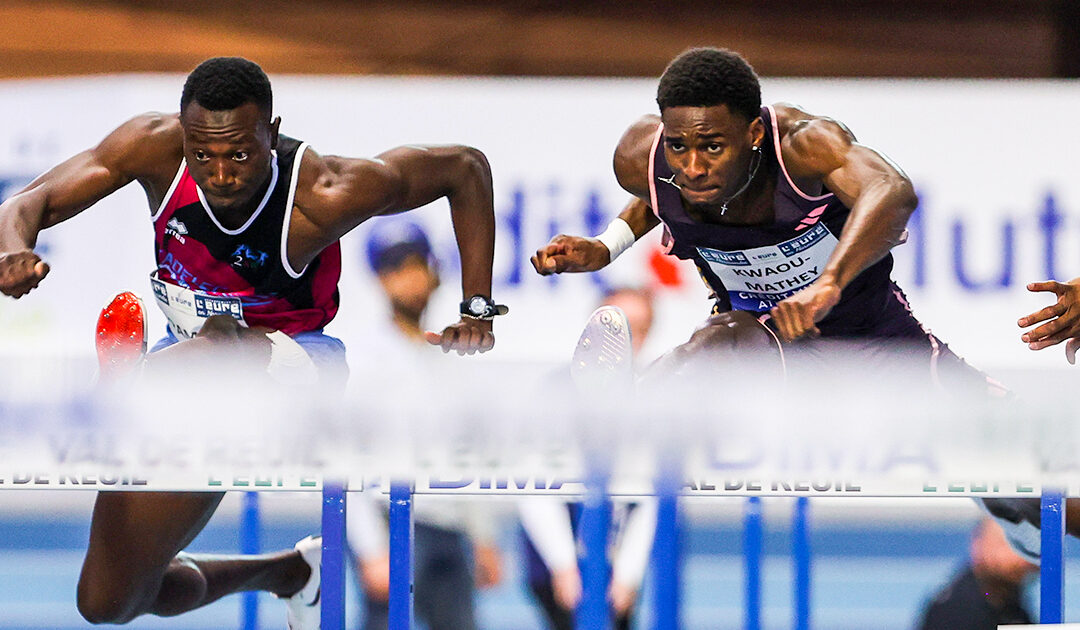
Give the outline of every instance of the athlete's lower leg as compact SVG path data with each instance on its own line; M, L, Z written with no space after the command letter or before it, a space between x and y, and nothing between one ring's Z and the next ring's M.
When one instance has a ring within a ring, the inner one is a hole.
M280 552L255 556L230 556L182 553L171 562L163 577L159 593L148 612L160 616L177 615L213 602L229 594L245 591L266 591L282 597L287 597L298 591L307 581L310 569L294 549Z
M253 557L187 555L180 553L203 528L222 498L222 493L110 492L99 494L91 527L90 542L78 586L78 606L81 614L92 623L124 623L142 614L174 615L202 606L230 593L242 590L265 590L281 595L288 595L303 587L311 570L295 550Z

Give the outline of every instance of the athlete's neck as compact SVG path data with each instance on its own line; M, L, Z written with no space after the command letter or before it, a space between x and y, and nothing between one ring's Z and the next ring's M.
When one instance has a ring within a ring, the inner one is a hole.
M273 178L269 173L265 180L253 194L249 200L243 204L233 207L226 207L222 208L211 206L214 214L223 227L230 230L236 230L243 226L258 208L264 198Z

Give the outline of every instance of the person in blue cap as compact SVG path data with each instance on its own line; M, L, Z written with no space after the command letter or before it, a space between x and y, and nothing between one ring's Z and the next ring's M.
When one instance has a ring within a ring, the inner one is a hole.
M365 251L368 265L377 278L389 306L389 318L356 342L358 357L378 357L377 367L356 381L384 396L393 394L395 386L407 388L419 381L425 369L443 358L425 339L424 313L439 284L439 265L429 238L418 224L406 219L391 219L375 224L367 238ZM476 630L477 622L474 598L476 587L492 587L501 580L500 554L496 545L494 521L484 503L456 500L425 503L422 499L414 504L414 605L417 616L431 630ZM362 630L387 630L389 617L389 545L384 496L365 485L365 491L349 506L348 538L362 592Z

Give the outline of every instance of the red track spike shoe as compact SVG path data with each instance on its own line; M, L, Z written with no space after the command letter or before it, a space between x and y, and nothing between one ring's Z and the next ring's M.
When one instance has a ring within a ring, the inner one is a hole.
M95 336L95 342L99 364L100 379L109 381L118 379L132 372L141 364L146 353L148 332L146 315L142 300L133 292L122 292L114 297L102 310L97 321Z

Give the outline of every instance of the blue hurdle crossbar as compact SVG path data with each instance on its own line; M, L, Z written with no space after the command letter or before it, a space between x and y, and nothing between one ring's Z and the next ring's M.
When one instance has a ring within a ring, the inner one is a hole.
M653 624L654 630L678 630L681 626L680 612L681 604L681 526L678 510L678 494L680 483L677 475L669 472L661 475L656 484L656 489L658 497L656 529L652 552L654 605Z
M388 630L411 630L413 607L413 540L412 485L410 481L393 480L390 487L389 530L390 572Z
M761 501L760 497L751 497L746 500L744 511L744 528L743 541L745 590L744 625L745 630L761 630L761 618L762 596L761 586L763 542L763 521Z
M805 497L798 497L795 503L792 525L792 550L794 562L794 630L810 630L811 559L810 532L808 515L809 509L809 499Z
M240 549L242 554L256 555L261 552L260 535L261 524L260 526L259 496L258 492L244 492L242 499L240 534ZM256 590L242 593L241 622L243 630L258 630L258 612L259 594Z
M1064 574L1063 570L1064 550L1065 510L1063 493L1057 490L1043 490L1041 501L1041 551L1040 574L1040 624L1060 624L1064 622Z
M322 542L320 599L321 603L320 622L322 630L345 630L345 545L346 499L344 484L324 481L322 496Z
M611 619L607 597L610 570L607 554L607 546L612 517L611 503L607 494L607 473L600 470L594 470L587 476L586 491L580 518L580 528L584 551L584 557L581 563L582 597L575 615L576 630L608 630Z

